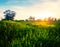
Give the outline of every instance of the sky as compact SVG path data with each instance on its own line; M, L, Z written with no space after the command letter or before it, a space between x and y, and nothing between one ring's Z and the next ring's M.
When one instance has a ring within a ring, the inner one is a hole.
M16 16L13 18L18 20L27 19L31 16L35 17L37 19L42 18L53 17L58 19L59 17L60 19L60 0L0 0L0 19L4 18L4 16L3 12L6 10L8 10L8 9L16 12Z

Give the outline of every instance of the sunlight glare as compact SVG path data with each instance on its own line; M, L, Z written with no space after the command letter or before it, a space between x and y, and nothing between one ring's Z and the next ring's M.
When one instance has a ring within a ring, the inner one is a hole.
M42 19L43 21L44 18L53 17L55 15L53 13L45 12L41 12L43 13L39 13L35 14L35 18L38 19Z

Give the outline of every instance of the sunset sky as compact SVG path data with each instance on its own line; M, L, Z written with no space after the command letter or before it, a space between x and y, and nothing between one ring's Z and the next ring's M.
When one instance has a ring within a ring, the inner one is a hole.
M15 11L16 13L15 19L19 20L22 19L26 19L30 16L34 16L36 19L41 18L51 17L60 18L60 0L0 0L0 19L4 18L4 16L3 12L8 9Z

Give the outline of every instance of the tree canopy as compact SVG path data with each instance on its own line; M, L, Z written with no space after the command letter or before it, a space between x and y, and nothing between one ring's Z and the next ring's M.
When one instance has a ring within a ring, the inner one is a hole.
M4 15L6 20L13 20L15 16L16 12L15 11L7 10L3 13L6 15Z

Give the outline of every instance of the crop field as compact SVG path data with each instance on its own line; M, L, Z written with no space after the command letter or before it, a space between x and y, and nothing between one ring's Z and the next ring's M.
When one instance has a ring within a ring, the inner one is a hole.
M31 22L27 21L20 22L14 21L0 21L0 47L60 47L60 21L58 22L59 21L52 22L48 23L50 22L36 22L32 21L34 22L30 21Z

